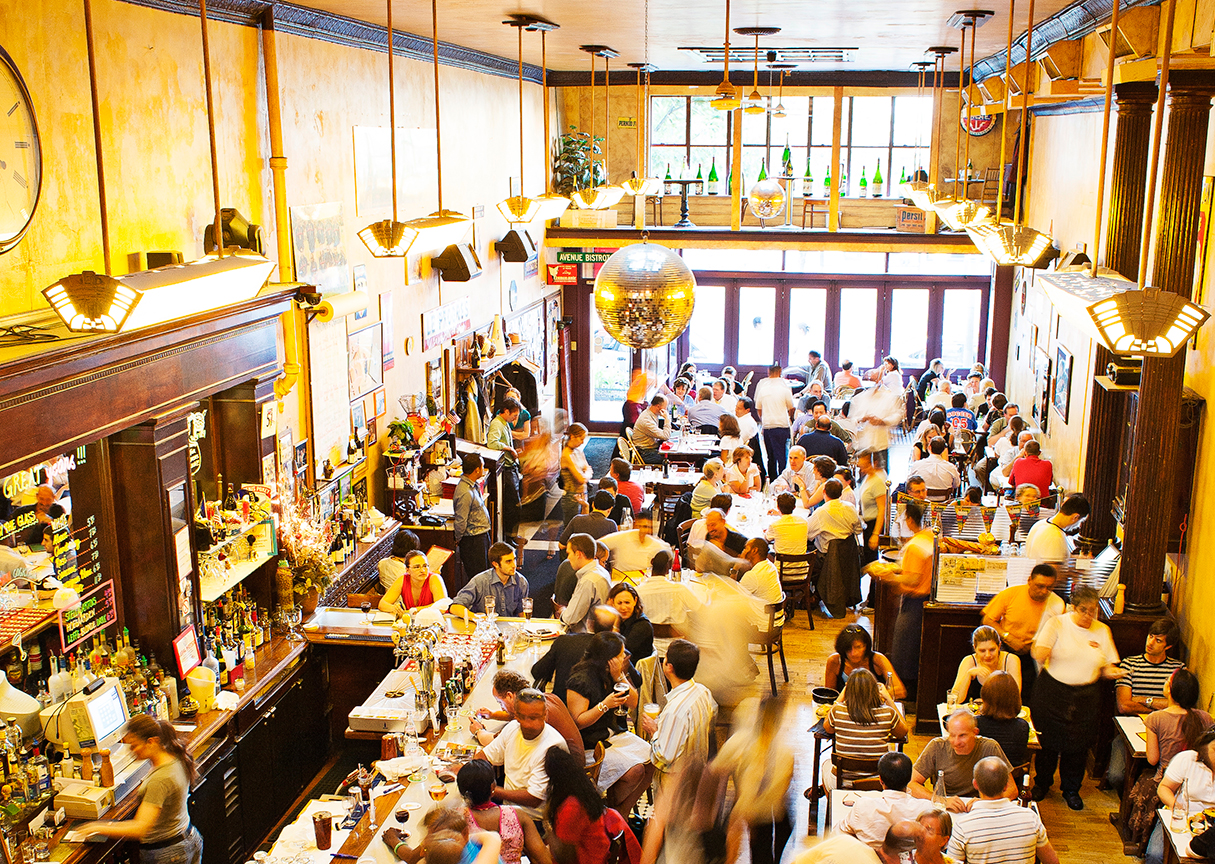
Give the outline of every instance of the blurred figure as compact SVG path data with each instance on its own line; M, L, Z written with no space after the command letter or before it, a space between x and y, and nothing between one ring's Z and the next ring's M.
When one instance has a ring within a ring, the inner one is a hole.
M793 826L788 807L788 795L794 767L794 752L781 737L786 702L782 697L767 695L756 705L750 704L740 709L734 735L726 742L712 766L714 770L733 775L737 797L731 818L747 825L752 864L775 864L779 862L792 833Z
M681 864L713 864L735 860L727 851L726 775L709 770L700 759L688 759L670 781L661 787L645 832L641 860L642 864L655 864L661 854L665 861Z

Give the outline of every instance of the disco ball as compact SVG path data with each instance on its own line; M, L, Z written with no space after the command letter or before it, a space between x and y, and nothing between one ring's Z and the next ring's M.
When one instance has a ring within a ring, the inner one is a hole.
M694 276L681 257L666 247L644 242L619 249L601 267L594 284L595 308L608 333L620 343L633 348L652 348L669 343L683 332L693 312L696 283Z
M771 179L759 181L751 188L748 198L751 211L760 219L772 219L782 214L785 206L785 193L780 183Z

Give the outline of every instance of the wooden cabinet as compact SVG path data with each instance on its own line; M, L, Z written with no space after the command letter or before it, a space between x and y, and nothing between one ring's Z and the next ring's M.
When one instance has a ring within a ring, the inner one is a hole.
M244 858L244 841L240 776L236 750L229 744L224 744L222 755L216 760L209 759L206 774L197 781L189 797L190 818L204 839L202 864L239 864Z

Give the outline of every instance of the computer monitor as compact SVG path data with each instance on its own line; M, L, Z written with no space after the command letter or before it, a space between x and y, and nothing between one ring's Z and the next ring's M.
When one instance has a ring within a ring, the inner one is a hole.
M46 708L40 713L46 738L77 755L83 746L94 749L117 749L125 732L129 712L119 678L108 677L95 681L63 703Z

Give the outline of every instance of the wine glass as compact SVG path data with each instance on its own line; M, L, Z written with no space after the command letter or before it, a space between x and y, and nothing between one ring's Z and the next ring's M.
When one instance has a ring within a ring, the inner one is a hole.
M302 620L302 610L298 605L294 605L286 610L287 632L288 641L301 641L302 637L298 634L298 628Z
M365 622L369 626L372 622L373 618L372 609L372 605L369 600L365 600L361 603L360 608L364 616Z
M625 697L629 694L630 688L627 683L621 681L614 684L614 694L618 696ZM621 704L615 709L615 713L619 716L627 716L627 704Z

